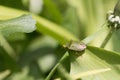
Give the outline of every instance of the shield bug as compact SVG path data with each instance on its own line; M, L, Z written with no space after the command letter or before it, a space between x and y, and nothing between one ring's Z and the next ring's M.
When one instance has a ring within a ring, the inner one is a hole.
M63 46L66 48L70 51L74 52L76 55L82 55L84 52L86 48L86 44L83 43L78 41L70 41L70 42Z

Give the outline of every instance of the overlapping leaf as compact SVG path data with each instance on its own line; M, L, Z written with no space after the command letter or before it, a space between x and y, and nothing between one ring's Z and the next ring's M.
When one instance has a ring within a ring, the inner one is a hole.
M36 29L35 24L36 24L35 19L34 21L30 15L23 15L23 16L16 18L8 20L0 21L0 31L3 35L7 36L12 33L19 32L23 32L28 33L34 31Z

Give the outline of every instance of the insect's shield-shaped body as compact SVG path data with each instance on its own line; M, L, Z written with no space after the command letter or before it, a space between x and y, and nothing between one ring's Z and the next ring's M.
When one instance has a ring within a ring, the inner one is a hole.
M79 52L80 51L84 51L86 49L86 45L83 43L71 41L70 45L68 47L69 50L78 51Z
M71 41L65 45L63 46L66 48L70 51L71 51L77 54L78 55L82 55L84 52L86 48L86 44L85 44L81 42L75 41Z

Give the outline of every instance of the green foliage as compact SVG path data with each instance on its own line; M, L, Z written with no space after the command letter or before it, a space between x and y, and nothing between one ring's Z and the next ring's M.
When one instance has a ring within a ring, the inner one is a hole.
M35 30L36 29L35 24L36 23L35 20L34 21L30 15L25 15L14 19L13 19L2 21L0 21L0 31L4 36L8 36L13 33L20 32L29 33Z
M120 41L119 36L120 30L112 30L112 28L108 28L108 24L106 18L106 13L111 9L115 11L115 15L119 15L119 4L120 0L118 0L117 6L114 8L116 0L88 0L43 0L42 10L39 15L34 14L29 11L30 4L30 0L19 0L15 1L11 0L0 0L0 58L0 79L5 80L63 80L120 80L120 48L119 50ZM38 0L34 0L35 3ZM111 23L114 24L116 23Z

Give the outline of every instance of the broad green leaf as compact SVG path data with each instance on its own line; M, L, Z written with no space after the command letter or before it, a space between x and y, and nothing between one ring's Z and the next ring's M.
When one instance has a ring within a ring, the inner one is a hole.
M77 75L77 77L75 76L74 78L82 78L82 80L99 80L97 79L102 80L118 80L120 79L119 75L120 75L119 71L120 73L120 55L117 53L108 51L100 48L89 46L88 47L86 51L82 56L78 57L76 57L73 55L69 56L71 57L71 70L70 74L74 76L75 75Z
M13 49L9 44L4 37L4 36L7 37L11 34L14 33L18 32L16 33L20 32L21 34L22 32L25 33L29 33L35 30L36 29L35 24L36 24L35 19L34 21L30 15L23 15L23 16L12 19L0 21L0 42L2 46L6 51L7 53L13 57L15 55L15 51Z
M10 34L17 32L22 32L29 33L35 30L36 29L35 24L36 24L35 19L34 21L30 15L22 15L24 16L20 16L20 17L8 20L0 21L0 31L3 35L8 36Z
M56 39L60 44L64 44L69 41L72 40L78 40L75 36L66 30L64 29L60 26L54 23L52 23L52 22L45 19L36 15L32 14L35 19L36 19L37 23L37 30L42 33L45 34L49 35ZM18 10L11 8L0 6L0 11L1 9L0 15L0 19L4 20L7 19L12 18L25 14L31 14L29 12Z

